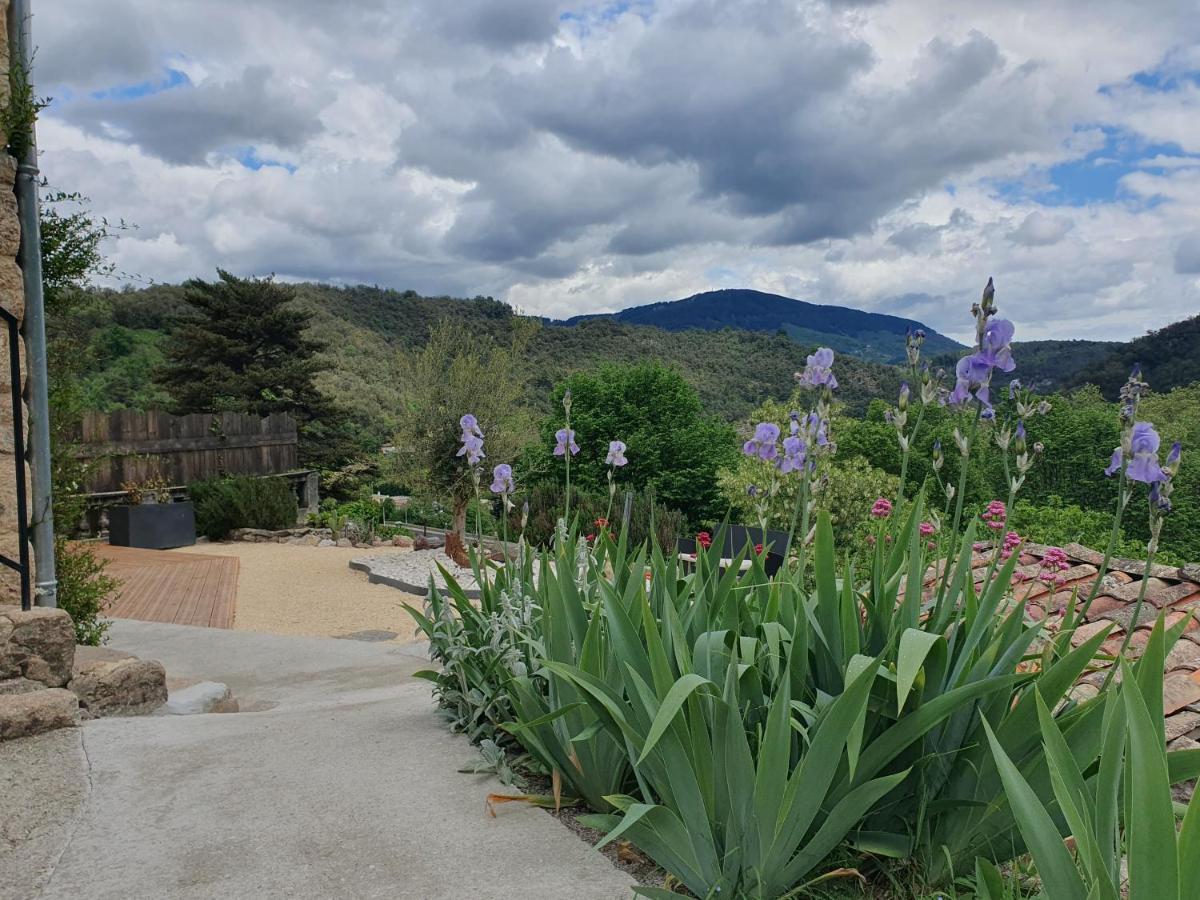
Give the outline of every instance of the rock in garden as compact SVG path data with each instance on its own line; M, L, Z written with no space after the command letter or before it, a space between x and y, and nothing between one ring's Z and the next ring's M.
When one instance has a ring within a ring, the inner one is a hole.
M234 699L226 684L209 681L203 681L180 689L171 693L163 711L171 715L190 715L194 714L238 712L238 701Z
M328 538L320 540L318 546L323 547L331 547L336 546L336 542L331 539Z
M78 703L76 696L70 691L59 688L52 688L23 693L0 696L0 741L34 735L54 729L73 726L77 723Z
M37 608L27 611L6 608L0 615L0 679L22 677L39 682L47 687L62 687L70 680L75 648L74 627L68 614L61 609Z
M163 665L158 661L129 658L116 661L97 661L87 664L70 683L70 690L78 697L81 713L87 718L146 714L154 710L167 701L166 674Z
M397 536L392 539L392 545L396 547L407 548L413 547L413 540L404 536Z
M299 539L298 543L307 546L317 546L323 543L320 535L310 533Z
M33 691L45 689L45 685L41 683L22 677L18 677L8 679L0 680L0 695L8 695L26 693Z
M341 538L336 541L336 546L341 547L353 547L354 545L350 539L346 538Z
M420 535L413 539L413 548L417 550L434 549L444 547L445 540L442 535Z

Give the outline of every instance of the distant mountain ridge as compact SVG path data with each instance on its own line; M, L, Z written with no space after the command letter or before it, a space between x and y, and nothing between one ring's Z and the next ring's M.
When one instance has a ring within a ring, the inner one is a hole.
M799 343L827 345L836 351L880 362L895 363L905 359L905 335L910 330L923 329L926 335L925 353L936 354L962 350L962 345L915 320L839 306L817 304L750 289L724 289L701 293L682 299L631 307L615 313L577 316L553 324L570 327L594 319L612 319L626 324L651 326L670 331L735 329L762 332L783 332Z

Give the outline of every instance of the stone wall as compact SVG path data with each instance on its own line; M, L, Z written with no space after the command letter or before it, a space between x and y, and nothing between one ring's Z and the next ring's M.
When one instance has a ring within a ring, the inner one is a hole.
M0 324L0 554L17 560L19 547L18 540L13 418L7 330ZM19 250L20 232L14 188L16 169L15 159L0 150L0 305L19 318L23 318L24 300L22 277L16 259ZM5 567L0 567L0 604L20 603L19 579L16 573ZM9 44L7 32L7 13L9 0L0 0L0 73L7 73L9 68ZM7 78L0 76L0 104L8 104L9 88ZM26 424L25 406L21 403L21 414ZM24 362L22 358L21 372L24 379ZM23 354L23 342L19 345Z

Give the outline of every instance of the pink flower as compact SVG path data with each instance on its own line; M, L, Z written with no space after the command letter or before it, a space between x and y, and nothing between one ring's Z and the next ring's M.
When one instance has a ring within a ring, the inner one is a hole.
M994 500L989 503L981 517L988 527L997 530L1002 529L1005 525L1007 513L1005 504L1002 501Z
M1008 531L1005 536L1001 548L1001 558L1007 560L1022 542L1022 538L1014 531Z
M892 505L890 501L880 496L875 502L870 513L873 517L881 519L886 518L892 513Z
M936 530L933 524L929 522L921 522L919 526L919 532L922 537L929 537L934 534Z
M1048 585L1052 584L1059 586L1065 584L1065 578L1060 573L1070 568L1070 562L1064 550L1057 547L1051 547L1046 550L1041 561L1038 579Z

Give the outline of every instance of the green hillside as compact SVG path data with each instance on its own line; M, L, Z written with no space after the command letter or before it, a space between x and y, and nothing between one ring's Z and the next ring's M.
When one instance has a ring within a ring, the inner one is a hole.
M785 399L793 387L792 373L802 368L811 348L782 334L732 330L672 332L597 318L571 327L543 326L533 341L529 361L531 406L545 409L552 385L571 372L592 368L602 362L658 359L677 367L699 392L707 410L729 421L738 420L767 398ZM515 319L510 307L490 299L425 298L413 293L360 286L343 288L303 283L297 287L298 302L313 313L312 335L326 344L330 368L319 377L319 385L382 441L390 436L399 399L400 355L423 345L434 322L449 317L465 330L505 339ZM140 290L96 292L81 327L89 363L84 392L89 406L103 409L152 406L166 399L151 383L153 367L160 362L167 333L186 309L179 286L160 285ZM853 411L862 411L872 397L892 395L899 389L900 371L887 365L843 356L838 367L842 398Z

